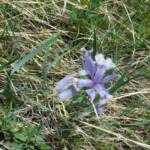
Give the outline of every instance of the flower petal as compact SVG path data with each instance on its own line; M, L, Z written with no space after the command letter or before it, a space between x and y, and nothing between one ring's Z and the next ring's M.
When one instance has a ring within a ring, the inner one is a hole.
M119 77L119 74L115 73L112 74L107 76L103 79L103 83L107 83L113 80L118 77Z
M107 58L105 62L105 66L107 70L111 69L116 67L117 66L113 63L111 58Z
M80 51L82 51L82 53L80 57L80 61L83 67L85 64L85 62L88 57L92 57L92 55L93 49L86 49L84 48Z
M111 69L115 67L115 65L112 60L113 59L109 58L105 59L103 54L97 54L95 57L96 63L99 65L104 65L105 66L107 70Z
M106 68L104 66L100 65L101 66L97 66L97 68L94 78L94 82L98 83L101 82L104 75L106 71Z
M77 86L78 88L87 87L92 87L94 83L93 82L92 80L88 79L77 79Z
M95 60L98 65L104 65L105 63L105 59L103 54L98 54L95 56Z
M96 94L96 93L95 89L89 89L87 90L86 91L86 92L89 97L89 99L92 103L95 98Z
M85 57L89 56L92 57L93 49L89 48L86 48L85 55Z
M84 76L88 74L87 73L85 70L80 70L79 72L80 76Z
M96 91L98 92L101 97L101 98L105 98L110 95L109 94L108 92L102 85L98 84L95 86Z
M85 66L84 66L87 73L88 74L92 77L94 76L95 72L95 63L92 58L93 57L87 57L85 61Z
M104 111L105 105L106 107L106 101L107 103L106 99L100 99L99 104L97 108L98 109L96 109L98 114L102 114Z
M73 86L69 88L58 94L59 98L62 100L64 100L69 99L77 94L77 91L76 90Z
M59 93L63 91L69 87L73 84L73 79L75 78L71 76L67 76L65 77L61 80L56 83L55 90Z

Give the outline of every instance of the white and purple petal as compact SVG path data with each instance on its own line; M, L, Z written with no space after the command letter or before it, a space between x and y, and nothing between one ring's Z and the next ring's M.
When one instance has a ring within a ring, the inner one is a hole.
M105 66L107 70L115 68L116 66L113 62L111 58L107 58L105 61Z
M101 66L97 66L97 69L93 79L95 83L97 83L101 82L106 71L106 68L105 67L100 65Z
M92 57L92 55L93 49L88 49L82 48L82 53L80 57L80 61L83 67L84 66L85 68L85 61L86 61L88 57Z
M76 95L77 93L76 89L72 86L70 87L69 88L65 90L60 93L58 93L58 95L60 99L60 100L64 101L63 100L69 99Z
M93 102L95 98L96 94L96 92L94 88L93 88L86 90L86 92L89 98L90 102Z
M119 74L115 73L112 73L112 74L105 77L102 82L105 84L106 83L110 82L116 78L119 77Z
M98 65L104 65L105 66L107 70L111 69L115 67L115 65L112 60L113 59L109 58L105 59L103 54L98 54L95 56L95 60Z
M89 48L86 48L85 55L85 57L92 57L93 49Z
M85 61L85 65L84 66L87 73L89 75L92 77L94 76L95 72L95 63L92 58L93 57L87 57Z
M88 74L87 73L85 70L80 70L79 73L80 76L84 76Z
M105 105L106 107L106 101L107 103L106 99L100 99L99 102L97 109L96 109L98 114L100 114L104 113Z
M95 60L98 65L105 65L105 59L103 54L98 54L95 56Z
M98 84L95 86L95 88L97 92L100 96L102 98L107 98L105 97L109 96L108 90L103 87L105 86Z
M78 88L87 87L93 87L94 84L92 80L88 79L77 79L76 82L77 82L77 86Z
M70 76L67 76L65 77L56 83L55 90L59 93L70 87L73 83L74 77Z

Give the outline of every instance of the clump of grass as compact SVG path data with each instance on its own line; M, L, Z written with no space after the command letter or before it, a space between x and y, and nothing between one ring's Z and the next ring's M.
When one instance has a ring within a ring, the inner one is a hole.
M149 138L150 130L149 126L150 122L149 101L150 97L149 83L150 71L148 68L150 64L149 49L149 14L149 1L97 1L88 0L72 1L74 0L63 1L51 0L53 1L40 0L27 2L18 0L20 1L2 1L0 7L0 98L0 148L21 150L26 149L101 149L150 149L150 142ZM88 100L83 96L77 97L78 101L74 100L60 103L53 88L56 82L67 74L75 74L80 69L79 56L81 47L91 47L93 42L93 31L96 31L96 50L112 57L118 65L117 70L123 76L112 89L115 94L113 99L108 105L104 115L96 117L94 112L87 112L84 101ZM55 37L58 32L59 36Z

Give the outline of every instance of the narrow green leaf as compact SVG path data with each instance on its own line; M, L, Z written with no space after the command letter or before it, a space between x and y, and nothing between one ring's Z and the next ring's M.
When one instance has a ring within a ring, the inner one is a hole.
M94 29L93 42L93 58L94 58L96 54L96 49L97 43L96 39L97 41L96 36L96 30Z
M0 64L0 72L7 68L13 63L15 62L17 58L14 59L5 64Z
M39 53L44 49L45 49L51 46L57 38L59 34L60 33L55 33L46 40L41 43L41 44L26 55L25 55L20 59L18 60L13 64L13 68L11 72L11 75L15 73L17 71L24 65L25 65L25 63L32 59Z

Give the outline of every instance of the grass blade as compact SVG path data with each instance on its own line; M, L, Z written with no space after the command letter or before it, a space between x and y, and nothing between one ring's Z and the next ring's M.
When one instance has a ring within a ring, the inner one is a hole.
M3 65L0 64L0 73L1 72L5 69L9 67L10 67L11 64L15 62L17 58L14 59L5 64L1 64Z
M51 46L57 38L59 34L60 33L56 33L54 34L48 38L48 39L43 42L37 47L29 52L29 53L18 60L13 64L13 68L11 72L11 75L15 73L17 71L23 66L25 65L25 63L32 59L39 53L44 49L45 49Z
M96 54L96 49L97 43L96 39L97 41L96 36L96 30L94 29L93 42L93 58L94 58Z

